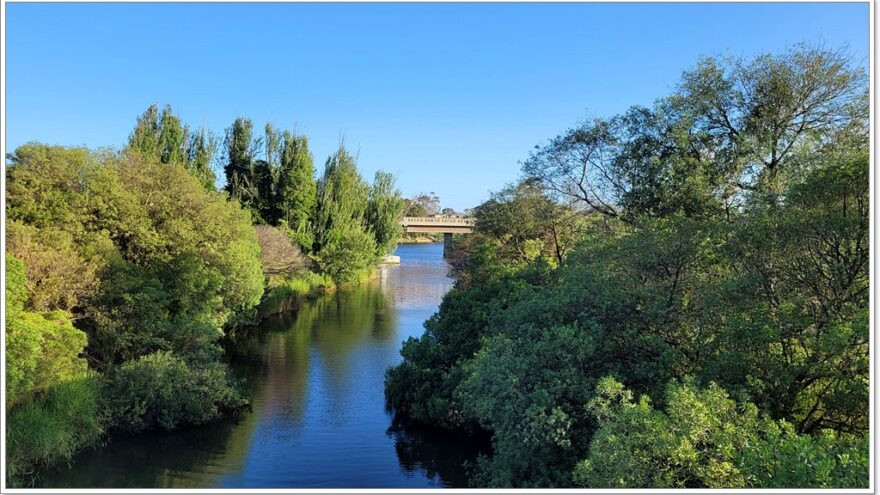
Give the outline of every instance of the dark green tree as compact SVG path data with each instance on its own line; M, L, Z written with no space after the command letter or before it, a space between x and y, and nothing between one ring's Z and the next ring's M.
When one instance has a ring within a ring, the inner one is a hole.
M129 137L128 149L135 150L148 156L152 157L156 157L160 156L160 137L161 131L158 104L152 104L148 108L142 115L138 117L135 129Z
M207 133L205 129L198 133L194 133L191 137L188 149L187 167L202 183L207 190L215 190L216 176L213 167L213 161L219 147L219 140L216 135Z
M292 232L298 244L306 251L310 251L312 247L312 233L310 227L310 222L315 212L317 187L315 177L313 158L308 146L308 138L303 135L298 135L285 131L282 137L282 149L280 159L280 168L278 186L278 200L281 217Z
M337 281L347 282L356 279L376 261L376 239L368 232L364 217L368 206L369 187L357 171L354 157L341 145L339 150L327 160L323 176L317 186L317 200L314 244L313 249L318 255L323 270L331 275Z
M370 190L366 214L366 222L375 239L379 255L383 256L391 253L396 246L397 241L403 234L403 229L401 225L401 219L403 215L404 203L400 191L394 188L394 178L392 174L381 171L377 171L373 184Z
M180 118L174 115L170 105L166 105L162 112L160 119L159 150L159 158L162 163L168 163L185 164L188 153L187 149L189 134L187 126L182 125Z
M252 137L253 124L250 119L238 117L226 132L225 143L227 159L224 169L226 180L225 190L240 202L242 206L258 213L258 195L255 174L255 153L256 143Z

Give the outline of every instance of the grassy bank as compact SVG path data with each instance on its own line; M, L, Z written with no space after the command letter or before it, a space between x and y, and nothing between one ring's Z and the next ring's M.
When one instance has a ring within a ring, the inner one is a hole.
M270 278L266 287L263 298L258 308L258 315L260 319L276 314L298 309L304 301L335 291L336 285L329 275L306 271L293 277L279 276Z
M99 441L104 431L104 422L99 408L100 385L97 373L89 372L82 377L57 384L28 401L7 411L6 439L7 443L7 483L11 486L26 486L31 484L37 470L69 459L79 450Z
M435 243L443 242L443 234L406 234L397 240L397 244L412 244Z

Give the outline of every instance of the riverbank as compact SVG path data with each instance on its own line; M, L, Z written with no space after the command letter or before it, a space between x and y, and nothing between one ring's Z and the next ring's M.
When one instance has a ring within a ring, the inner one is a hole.
M337 286L329 275L307 271L294 277L275 277L269 279L263 298L257 309L257 316L260 321L270 316L297 310L306 301L322 295L334 293Z
M384 405L384 371L400 361L401 341L424 334L423 322L436 312L443 296L452 285L440 243L402 246L396 252L403 264L381 267L372 281L338 287L333 294L304 300L298 310L266 318L257 327L241 333L225 343L226 361L252 403L254 410L235 419L223 418L198 426L169 431L157 430L138 435L120 434L104 445L92 447L42 474L36 484L38 488L332 488L345 487L418 489L427 488L467 488L470 478L464 464L474 465L477 456L488 451L484 438L454 436L446 432L395 421Z
M419 244L442 243L442 237L438 238L428 236L418 236L416 237L403 237L397 240L397 244Z

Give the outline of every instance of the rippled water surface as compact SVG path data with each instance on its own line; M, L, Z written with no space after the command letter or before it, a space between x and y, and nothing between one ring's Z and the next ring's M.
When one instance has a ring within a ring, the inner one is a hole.
M165 433L113 437L106 445L79 453L70 465L43 474L39 484L46 487L240 487L263 488L326 487L349 488L388 487L466 487L467 479L462 463L475 457L478 445L472 440L420 428L392 426L392 416L384 407L384 371L400 361L401 342L423 332L423 322L436 311L443 294L452 287L440 244L399 246L400 266L382 266L377 281L311 302L293 314L267 321L255 332L227 349L235 374L245 379L254 401L254 410L235 421L222 420L206 425Z

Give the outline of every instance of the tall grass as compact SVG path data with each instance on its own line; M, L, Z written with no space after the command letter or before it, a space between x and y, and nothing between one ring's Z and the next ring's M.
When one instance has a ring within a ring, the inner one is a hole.
M104 425L99 410L100 385L98 376L91 371L79 377L57 384L29 400L7 411L6 439L7 443L7 486L27 486L33 483L37 468L50 466L62 460L69 460L80 448L97 443L103 433Z
M334 291L336 286L331 277L325 274L306 271L291 277L275 277L271 278L257 312L260 318L275 314L298 309L304 301Z

